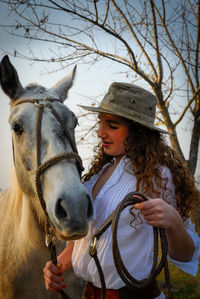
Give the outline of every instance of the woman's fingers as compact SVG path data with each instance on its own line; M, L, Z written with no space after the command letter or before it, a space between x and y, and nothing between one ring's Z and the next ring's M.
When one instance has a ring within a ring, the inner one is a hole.
M64 278L61 276L62 272L61 270L60 272L61 266L52 264L52 262L47 262L45 267L43 271L44 273L45 285L47 290L52 292L56 292L58 290L62 289L66 287L64 283Z
M57 291L65 288L66 286L64 283L64 279L63 281L58 283L54 282L51 280L50 281L47 277L47 279L45 279L45 283L46 287L47 290L53 292L57 292Z
M161 198L158 198L154 199L150 199L147 201L137 204L134 205L134 208L140 211L144 218L147 222L150 225L168 229L169 227L173 225L174 217L178 216L177 215L177 211L170 205L162 199Z

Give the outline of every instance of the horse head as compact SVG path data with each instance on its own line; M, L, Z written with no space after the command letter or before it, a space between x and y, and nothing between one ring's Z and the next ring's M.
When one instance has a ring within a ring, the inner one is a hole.
M10 61L7 55L2 60L0 66L0 82L3 90L10 99L10 114L9 121L12 133L13 150L14 164L18 182L27 200L30 199L37 214L39 219L45 220L45 213L49 216L50 220L56 228L58 235L64 239L75 239L80 238L87 234L89 221L92 215L92 204L88 194L80 181L80 175L81 161L78 155L75 143L74 132L77 120L73 112L63 103L73 82L75 74L75 68L69 75L59 82L52 88L48 89L36 84L31 84L24 88L21 84L16 70ZM43 206L44 212L41 208L38 198Z

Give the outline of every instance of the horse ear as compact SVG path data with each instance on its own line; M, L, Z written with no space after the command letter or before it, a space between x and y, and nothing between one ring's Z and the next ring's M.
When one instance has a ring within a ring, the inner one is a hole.
M0 64L0 83L2 88L6 95L7 95L13 100L17 99L22 92L23 90L23 88L19 80L19 78L16 70L12 64L11 63L8 56L4 56Z
M68 91L71 87L73 84L73 83L75 76L77 66L75 66L71 72L65 77L58 82L56 83L58 84L54 85L51 89L52 90L58 95L59 99L63 101L67 98L68 92Z

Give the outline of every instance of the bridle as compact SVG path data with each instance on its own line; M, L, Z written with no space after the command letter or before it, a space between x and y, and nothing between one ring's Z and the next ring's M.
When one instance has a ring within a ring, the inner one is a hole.
M72 139L68 129L65 125L62 119L58 113L54 108L51 103L57 101L63 104L62 100L50 98L42 99L44 98L34 99L28 99L24 98L18 100L12 104L12 107L15 106L26 103L30 103L34 104L37 108L36 121L36 132L35 136L36 140L36 171L35 180L37 195L39 199L40 203L45 215L45 222L46 244L49 249L51 256L52 261L56 266L57 262L57 257L55 243L55 228L47 212L46 208L46 204L43 195L41 178L46 169L59 162L59 161L73 159L76 161L78 171L80 176L83 170L82 161L78 153L74 140ZM41 164L41 129L43 112L45 108L49 109L61 126L69 142L73 152L64 152L54 156ZM68 295L67 295L61 290L59 292L62 298L70 299ZM14 150L13 146L13 152L14 162L15 164ZM44 105L39 103L44 100Z

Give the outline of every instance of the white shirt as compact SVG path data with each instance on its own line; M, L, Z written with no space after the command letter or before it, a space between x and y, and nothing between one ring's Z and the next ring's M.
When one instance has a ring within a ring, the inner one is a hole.
M86 237L75 242L72 258L73 268L77 276L87 281L91 282L97 287L101 287L99 276L95 263L88 253L89 248L91 244L91 237L110 214L127 194L136 190L136 178L130 168L130 161L125 157L122 158L111 176L100 190L94 202L94 215L89 227L89 231ZM129 213L130 206L122 212L119 223L118 230L118 241L121 254L124 263L128 270L136 279L140 280L148 276L152 267L153 230L152 226L148 225L145 221L143 217L138 211L134 210L136 216L133 222L133 216ZM112 253L112 245L111 226L104 233L98 241L96 246L99 260L105 276L106 286L109 289L118 289L126 285L121 279L115 268ZM195 250L192 260L189 262L180 262L170 259L178 268L195 276L198 270L198 257L200 254L200 240L194 229L190 220L187 220L185 224L187 230L194 242ZM170 170L166 167L161 167L162 178L168 177L167 190L164 195L166 199L176 208L176 202L174 192L174 187ZM99 173L91 177L89 181L84 184L92 199L92 189L102 172L110 164L106 164ZM162 295L157 298L163 298ZM133 228L130 223L134 226Z

